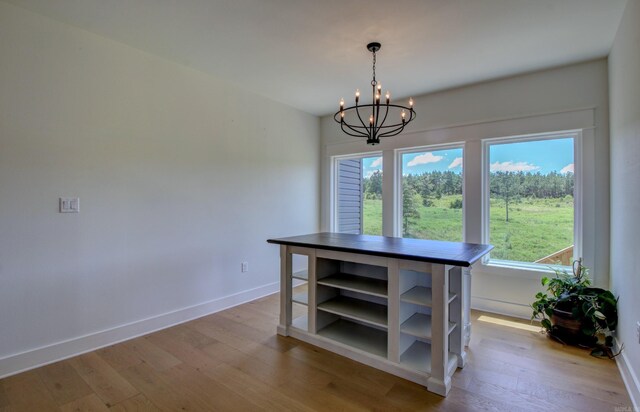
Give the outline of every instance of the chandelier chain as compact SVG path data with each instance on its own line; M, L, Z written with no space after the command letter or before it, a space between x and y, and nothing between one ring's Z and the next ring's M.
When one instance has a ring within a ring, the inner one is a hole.
M376 79L376 53L377 52L373 51L373 66L372 64L373 78L371 83L373 87L374 86L377 84Z

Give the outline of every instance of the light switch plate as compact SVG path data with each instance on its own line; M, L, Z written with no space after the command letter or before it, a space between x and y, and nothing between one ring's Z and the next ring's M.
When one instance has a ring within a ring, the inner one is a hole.
M59 213L79 213L79 198L75 197L60 197L59 200Z

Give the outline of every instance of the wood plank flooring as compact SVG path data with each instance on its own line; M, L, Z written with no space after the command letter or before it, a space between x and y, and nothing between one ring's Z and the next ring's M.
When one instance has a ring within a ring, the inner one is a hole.
M0 412L19 411L319 411L486 411L614 411L616 406L630 407L631 403L614 362L590 357L587 351L561 345L532 330L529 322L481 312L473 312L473 334L468 353L468 365L454 374L452 390L446 399L428 392L423 387L290 338L279 337L275 333L278 316L278 295L274 295L142 337L0 380ZM306 308L294 304L294 312L303 313Z

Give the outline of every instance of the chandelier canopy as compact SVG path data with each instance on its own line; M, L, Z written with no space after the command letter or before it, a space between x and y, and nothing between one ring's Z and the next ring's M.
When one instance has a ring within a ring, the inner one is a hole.
M409 98L408 107L391 103L389 90L385 93L385 102L381 103L382 95L382 84L376 80L376 52L380 51L381 45L378 41L367 44L367 48L373 55L373 74L371 83L372 91L372 104L359 104L360 96L359 88L355 93L355 106L345 107L344 99L340 100L339 110L334 115L334 120L339 123L343 132L351 136L367 138L367 144L375 145L380 143L380 138L394 136L402 132L406 125L416 118L416 114L413 108L413 99ZM362 120L368 117L368 122ZM393 118L398 121L394 123Z

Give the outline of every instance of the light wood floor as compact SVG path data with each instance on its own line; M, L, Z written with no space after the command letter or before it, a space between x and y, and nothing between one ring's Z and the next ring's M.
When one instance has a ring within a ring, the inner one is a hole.
M535 331L527 330L528 322L480 312L473 312L473 331L467 366L454 374L452 390L446 399L429 393L423 387L292 339L275 336L279 297L275 295L136 339L0 380L0 411L154 411L250 411L254 410L293 411L409 410L480 411L613 411L616 406L632 406L614 362L590 357L588 352L554 343Z

